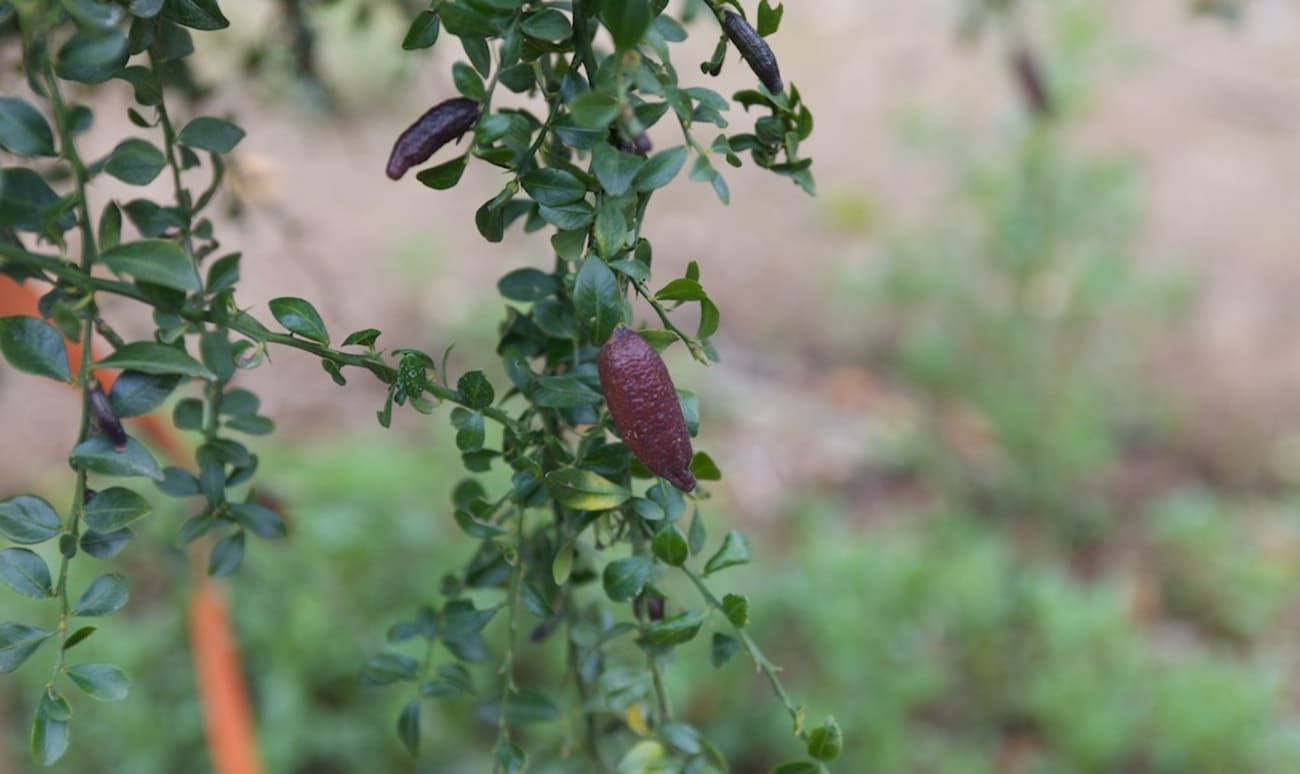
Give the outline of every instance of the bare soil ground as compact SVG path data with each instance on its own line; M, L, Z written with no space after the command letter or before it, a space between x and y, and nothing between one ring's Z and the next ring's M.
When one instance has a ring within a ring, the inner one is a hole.
M818 200L750 168L728 172L734 203L723 209L706 186L680 179L651 206L657 271L668 277L696 258L724 311L719 344L727 359L706 373L682 360L681 380L716 395L713 443L747 510L765 514L794 485L833 482L862 459L880 414L893 404L858 364L835 361L818 340L825 325L852 329L854 319L827 317L822 296L837 263L871 254L877 245L873 222L921 218L945 183L942 171L900 151L899 115L915 110L952 119L978 137L994 132L1018 110L995 38L973 48L954 45L952 2L870 3L828 0L792 7L774 43L786 74L816 110L817 128L809 146L822 195ZM1240 26L1190 18L1183 2L1102 3L1116 64L1106 69L1076 136L1081 146L1129 155L1139 163L1148 195L1145 226L1133 259L1191 274L1201 282L1196 308L1185 330L1168 343L1167 387L1199 409L1188 442L1236 463L1247 481L1294 444L1300 421L1300 305L1300 48L1300 8L1287 0L1256 0ZM497 311L495 278L521 263L548 264L545 240L514 234L498 247L484 243L472 227L473 212L502 182L488 165L472 165L461 189L433 193L409 178L395 185L381 173L392 138L429 104L449 93L447 46L402 77L393 62L402 22L380 16L371 32L346 42L325 28L323 73L344 98L341 119L312 112L288 90L272 91L243 82L232 65L242 47L264 30L256 18L263 3L231 3L234 27L203 61L217 88L211 110L232 112L249 132L235 159L251 209L245 218L217 226L229 247L245 253L241 304L263 312L270 297L297 294L317 302L336 338L361 327L381 327L384 345L439 349L458 339L457 367L488 365L472 341L485 341ZM359 376L345 389L337 388L311 359L288 351L242 379L260 391L286 438L317 439L369 431L383 392ZM76 427L75 396L0 370L0 493L56 477ZM103 106L86 143L90 157L108 151L125 128L124 103ZM724 93L749 85L746 72L733 61L712 87ZM859 206L869 218L847 229L830 212L836 202ZM680 70L691 78L711 39L677 55ZM399 432L427 433L424 418L401 417ZM99 200L126 192L98 183L92 194Z

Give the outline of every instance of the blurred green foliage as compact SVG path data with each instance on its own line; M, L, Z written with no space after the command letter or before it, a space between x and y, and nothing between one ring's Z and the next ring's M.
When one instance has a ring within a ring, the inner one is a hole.
M1300 726L1287 698L1287 674L1271 650L1215 638L1194 622L1162 632L1135 613L1143 572L1116 573L1095 582L1083 581L1050 557L1026 561L1002 532L961 513L898 513L890 525L863 529L846 522L844 502L818 495L791 504L782 551L772 539L755 550L778 558L768 569L738 568L726 582L754 591L751 629L785 670L786 682L816 705L837 706L852 772L1289 772L1300 768ZM484 764L469 751L489 749L494 727L477 719L473 698L445 700L425 723L426 750L417 763L406 758L390 725L402 699L360 684L359 667L382 646L373 622L394 623L439 584L439 568L464 557L444 498L457 458L450 442L398 447L386 436L266 454L264 478L286 502L292 532L285 546L253 554L227 587L255 703L268 770L280 772L390 771L477 772ZM154 578L130 609L131 636L88 640L84 655L118 662L136 676L135 711L106 714L78 727L80 742L70 748L67 770L141 774L208 770L181 610L187 586L184 562L164 544L180 515L160 518L122 569ZM1187 490L1154 505L1148 521L1160 559L1149 569L1178 611L1177 594L1209 594L1245 637L1273 631L1298 574L1293 558L1266 560L1209 494ZM718 742L742 772L778 763L789 722L752 666L738 658L717 671L709 663L708 636L682 648L667 687L684 716ZM12 713L41 677L34 669L6 686L3 711ZM567 720L536 727L536 740L561 744ZM1273 529L1294 523L1294 514L1276 510L1254 520ZM550 672L534 661L520 665L521 683ZM482 688L492 685L489 667L473 675ZM1186 576L1189 567L1207 567L1204 582ZM709 620L705 632L726 628L722 620ZM24 749L16 733L9 749Z

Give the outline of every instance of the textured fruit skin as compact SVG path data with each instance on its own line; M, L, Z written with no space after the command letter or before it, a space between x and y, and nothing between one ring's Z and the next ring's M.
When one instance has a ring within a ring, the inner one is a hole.
M725 33L766 88L773 94L780 94L784 89L776 58L768 44L747 21L734 12L726 11L722 25Z
M442 102L427 111L399 136L393 147L385 173L393 180L400 179L409 168L425 161L444 144L458 137L475 125L479 117L480 107L475 101L464 98L453 98Z
M128 438L119 418L110 403L100 384L95 380L88 393L88 398L93 418L97 427L108 438L115 448L120 451L125 448Z
M693 491L698 483L689 469L693 453L689 435L678 397L665 364L651 345L635 331L619 326L601 348L597 363L606 401L616 427L634 456L651 471L684 492Z

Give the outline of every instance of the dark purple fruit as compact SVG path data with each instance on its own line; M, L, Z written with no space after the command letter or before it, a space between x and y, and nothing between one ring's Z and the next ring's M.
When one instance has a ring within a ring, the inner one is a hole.
M92 416L100 432L104 434L118 451L124 449L127 443L128 437L117 415L98 381L92 381L88 396Z
M426 112L401 134L395 143L386 168L387 175L394 180L400 179L410 167L424 162L446 143L459 137L475 125L479 117L480 107L475 101L464 98L453 98L440 103Z
M684 492L694 491L697 483L690 470L693 452L685 420L677 394L665 364L652 346L636 332L620 325L601 348L598 361L599 373L607 404L616 428L635 457L647 468Z
M768 44L746 20L734 12L725 11L722 25L724 32L767 89L773 94L780 94L784 89L776 58Z
M1011 65L1022 99L1029 110L1035 117L1046 119L1053 117L1055 113L1055 107L1037 58L1031 50L1024 46L1018 46L1011 54Z

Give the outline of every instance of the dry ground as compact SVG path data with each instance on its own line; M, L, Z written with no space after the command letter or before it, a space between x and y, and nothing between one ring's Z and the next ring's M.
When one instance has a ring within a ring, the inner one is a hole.
M788 79L798 84L817 114L817 129L809 145L823 197L811 200L789 184L747 169L729 172L734 204L722 209L707 187L679 179L650 209L657 267L667 277L695 258L723 309L723 364L705 372L683 360L681 380L716 395L715 455L746 495L740 505L761 514L791 485L850 469L865 451L872 427L871 402L852 395L872 382L851 363L835 362L818 342L819 325L854 326L854 320L819 317L825 284L835 264L872 255L879 221L915 222L943 187L943 171L900 151L898 116L914 109L956 121L975 137L996 133L1017 111L994 39L972 49L954 45L952 3L933 0L898 3L829 1L789 5L784 27L773 41ZM1289 447L1300 424L1300 305L1300 89L1300 7L1288 0L1257 0L1239 27L1188 17L1183 1L1150 0L1140 3L1103 3L1115 64L1103 67L1097 94L1076 131L1080 146L1129 155L1139 163L1148 195L1147 217L1135 260L1188 272L1203 284L1191 321L1170 347L1168 386L1201 408L1189 441L1237 462L1245 478ZM203 53L204 69L218 87L211 110L233 112L249 132L236 157L252 186L273 205L218 228L228 246L245 254L241 303L264 312L269 297L297 294L317 301L336 337L363 326L380 327L388 346L412 345L438 350L459 336L458 368L488 364L476 346L499 310L494 280L509 267L549 262L543 239L514 235L498 246L484 244L471 225L474 209L500 185L493 168L477 164L456 192L431 192L410 179L394 185L381 172L392 137L426 106L448 94L449 47L398 72L401 22L380 16L372 31L341 46L327 23L322 72L339 88L345 115L335 120L312 110L290 90L255 87L241 80L231 62L264 27L256 18L266 3L227 3L234 27ZM341 390L308 358L289 352L248 376L288 438L318 439L371 430L382 392L362 378ZM7 371L0 373L0 492L57 477L76 423L73 396ZM91 157L109 150L125 126L123 104L104 105L86 144ZM712 86L725 94L748 82L734 61ZM681 71L693 74L711 33L702 44L677 56ZM839 204L867 217L848 228L830 212ZM423 417L399 420L401 432L427 432ZM825 399L797 412L786 410L812 393ZM91 194L100 200L120 191L99 183ZM3 91L19 88L10 70ZM773 439L794 452L779 457Z

